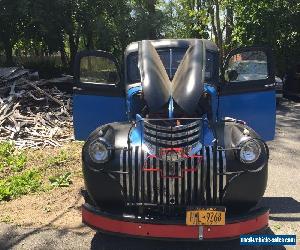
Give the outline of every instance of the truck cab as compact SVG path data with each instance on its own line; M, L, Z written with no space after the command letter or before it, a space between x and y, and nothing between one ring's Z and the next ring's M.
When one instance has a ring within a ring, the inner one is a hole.
M275 128L275 84L272 53L267 47L245 47L230 51L224 65L220 65L218 48L212 41L197 39L168 39L166 40L144 40L130 44L125 51L121 69L115 57L105 51L83 51L78 54L75 62L74 111L74 126L76 139L85 141L82 153L82 161L86 192L82 213L84 222L100 231L156 238L177 238L204 240L236 237L240 234L258 231L267 226L268 218L268 209L254 207L263 195L267 184L267 173L269 152L265 142L274 138ZM256 70L251 69L251 74L247 74L249 65L264 65Z

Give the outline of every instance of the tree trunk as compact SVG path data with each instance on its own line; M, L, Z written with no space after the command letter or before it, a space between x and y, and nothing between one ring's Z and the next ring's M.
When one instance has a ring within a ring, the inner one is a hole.
M68 60L66 52L64 47L62 47L60 48L61 60L63 68L67 68L68 64Z
M12 66L13 64L13 47L10 41L8 40L9 41L5 41L4 47L5 51L5 59L6 57L5 64L8 66Z
M150 24L149 28L148 39L155 39L157 38L156 25L155 15L156 13L155 7L157 0L148 0L147 3L147 8L149 12L149 17L150 21L149 24Z
M68 59L65 49L65 45L63 35L61 35L60 40L60 47L59 49L61 57L61 60L63 68L67 68L68 66Z
M223 48L223 40L221 27L220 16L220 11L219 0L217 0L215 1L216 11L215 15L216 21L216 25L218 40L218 46L220 51L220 55L221 63L223 60L223 55L224 57Z
M233 26L233 8L230 6L229 5L226 9L226 24L225 33L226 31L225 44L227 45L226 52L227 53L231 50L232 44L231 45L232 40Z
M78 44L79 42L76 35L72 34L69 34L69 39L70 55L70 60L69 62L70 72L73 73L75 58L76 55L78 50Z

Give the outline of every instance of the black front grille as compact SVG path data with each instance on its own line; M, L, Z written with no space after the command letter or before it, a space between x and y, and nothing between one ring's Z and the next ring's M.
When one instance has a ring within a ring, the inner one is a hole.
M226 178L223 174L226 170L226 165L225 152L219 149L214 154L212 146L202 148L196 155L179 160L175 162L171 162L164 159L160 159L143 151L141 147L137 146L130 149L123 149L120 155L120 183L122 187L127 206L152 205L156 205L180 207L199 205L204 205L219 204L226 182Z

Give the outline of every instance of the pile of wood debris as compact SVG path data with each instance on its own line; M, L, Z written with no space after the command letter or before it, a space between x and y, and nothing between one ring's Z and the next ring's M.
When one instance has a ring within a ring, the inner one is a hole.
M13 141L16 147L21 148L38 148L59 146L64 142L73 140L72 105L71 95L61 91L47 80L37 80L39 76L35 73L31 73L27 70L16 68L0 68L0 141Z

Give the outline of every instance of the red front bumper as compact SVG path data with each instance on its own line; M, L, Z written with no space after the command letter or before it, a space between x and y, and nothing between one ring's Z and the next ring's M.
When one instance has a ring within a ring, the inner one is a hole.
M84 223L97 230L109 233L127 235L135 237L155 238L166 239L197 240L229 239L238 237L242 234L247 234L257 232L267 227L268 225L269 213L269 209L262 209L249 213L249 216L245 217L241 217L233 220L222 226L187 226L184 224L163 224L158 221L155 222L151 221L147 222L144 220L140 222L136 219L121 217L116 217L116 216L101 212L88 204L84 204L82 208L82 218Z

